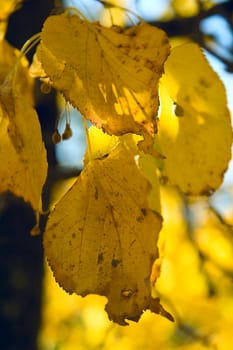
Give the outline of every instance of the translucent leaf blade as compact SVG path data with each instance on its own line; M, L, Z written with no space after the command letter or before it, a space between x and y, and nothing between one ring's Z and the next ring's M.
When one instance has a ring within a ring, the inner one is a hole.
M231 155L232 133L229 110L228 111L225 91L224 87L217 75L212 69L197 44L189 43L174 48L165 65L165 73L161 81L161 113L158 137L160 147L162 153L165 157L164 162L164 173L172 183L178 185L183 192L190 194L208 194L219 187L223 179L223 175L227 168Z
M158 81L163 71L163 65L169 53L169 44L165 33L159 29L144 23L125 30L119 27L106 28L96 23L90 23L74 15L63 14L59 16L52 16L47 19L44 25L41 36L41 43L37 52L38 57L42 64L44 70L49 77L55 88L62 91L68 101L78 108L83 115L97 126L112 134L120 135L128 132L141 133L145 132L153 135L157 128L158 92Z
M29 78L27 68L19 67L17 73L9 73L5 80L0 87L0 162L1 166L0 181L0 193L10 192L17 196L21 197L32 206L36 213L41 212L41 193L47 174L47 168L46 151L42 140L41 129L37 114L32 105L32 83ZM11 48L5 44L8 60L4 69L4 73L7 67L12 69L16 59L14 54L15 49Z
M160 215L148 208L146 201L146 196L150 188L149 184L135 164L134 155L120 144L106 159L90 161L74 185L55 208L49 218L44 238L44 245L46 254L57 281L67 292L74 292L83 296L92 293L103 295L109 299L106 308L110 319L122 325L127 324L126 319L137 321L144 310L149 309L155 312L164 312L158 301L151 298L150 277L151 267L157 255L156 243L162 220Z

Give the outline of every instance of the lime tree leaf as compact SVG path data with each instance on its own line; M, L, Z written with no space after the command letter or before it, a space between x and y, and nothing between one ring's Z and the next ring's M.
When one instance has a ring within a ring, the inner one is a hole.
M10 45L5 39L0 40L0 85L2 85L10 71L12 71L16 63L19 54L19 50ZM18 69L17 82L17 89L20 89L20 93L26 98L27 98L31 105L34 103L33 92L33 80L29 77L28 70L28 60L24 57L20 60L20 65Z
M30 81L26 67L19 67L17 71L12 70L7 76L4 81L0 86L0 162L1 166L0 179L0 193L10 192L17 196L22 197L25 201L30 203L37 214L41 209L41 195L42 189L47 173L47 164L45 148L42 139L40 126L37 114L32 105L32 82ZM15 64L16 57L12 54L12 65ZM9 51L6 56L10 56Z
M190 194L208 194L219 187L221 183L231 157L232 132L229 112L227 105L225 90L223 84L208 63L201 50L196 44L190 43L173 48L165 66L165 73L161 81L161 87L160 91L161 101L161 113L158 136L158 140L161 153L165 156L164 163L164 173L172 183L178 185L183 192Z
M149 207L159 213L161 213L160 195L160 191L159 178L157 172L157 166L156 159L152 156L148 154L142 154L139 159L139 166L143 174L151 184L151 190L149 194L148 195L148 203Z
M41 35L41 42L36 53L43 69L56 89L62 92L67 100L74 106L78 108L83 115L98 127L111 134L120 135L128 132L139 133L147 133L152 136L157 129L158 93L158 82L163 70L164 63L169 53L169 46L166 34L161 30L145 23L126 29L115 26L108 28L104 27L97 23L92 23L81 19L76 15L70 15L66 14L51 16L45 21Z
M118 137L114 135L110 135L105 133L100 129L96 128L95 126L91 126L88 130L88 134L91 152L91 158L94 159L100 159L107 156L109 154L119 141L119 137ZM84 162L85 166L89 161L89 158L88 149L84 157Z
M147 196L150 191L150 185L135 162L135 154L122 143L119 143L107 157L89 162L73 186L55 207L49 218L44 237L44 245L47 258L57 281L66 291L84 296L91 293L102 295L108 298L106 309L110 319L122 325L127 324L127 319L137 321L142 313L146 309L168 316L159 303L158 299L151 298L150 274L153 262L157 257L157 249L156 245L162 221L161 216L147 206Z
M141 142L143 141L143 137L139 135L133 134L128 134L118 137L114 135L109 135L105 133L100 129L92 126L88 130L89 140L91 151L91 155L92 159L100 159L105 157L109 155L113 149L117 146L119 142L122 142L128 150L135 154L135 158L137 162L138 167L142 172L143 176L149 181L150 185L150 191L147 197L148 207L159 213L161 212L160 203L160 188L158 176L157 171L157 165L156 158L150 154L146 154L140 150ZM85 165L89 162L88 153L87 151L84 158L84 163Z
M0 0L0 6L1 10L0 15L0 21L2 21L7 20L9 16L19 8L23 2L23 0Z
M0 40L0 83L1 85L4 81L9 72L15 64L17 55L18 55L18 50L13 47L4 39L2 40Z

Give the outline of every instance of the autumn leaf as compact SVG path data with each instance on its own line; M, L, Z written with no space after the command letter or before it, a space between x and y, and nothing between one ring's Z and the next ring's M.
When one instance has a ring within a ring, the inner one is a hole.
M24 0L0 0L0 6L1 10L0 15L0 21L2 21L7 20L10 15L20 7L23 1Z
M119 142L123 143L130 152L135 155L135 159L137 159L137 163L138 169L140 169L144 177L149 181L150 185L150 190L147 199L149 208L159 213L161 212L160 203L160 197L159 190L160 192L159 180L157 174L157 163L155 157L141 151L140 147L143 137L139 135L133 134L127 134L119 137L112 135L111 136L105 133L100 129L92 126L88 130L88 135L91 151L91 155L92 159L100 159L105 157L109 155ZM88 151L87 151L84 158L84 162L85 166L90 160L89 159Z
M105 157L109 155L113 148L117 145L119 141L119 137L118 137L114 135L110 135L105 133L100 129L96 128L95 126L91 126L88 130L88 136L90 145L89 145L91 153L91 158L94 159L100 159ZM90 161L88 152L88 148L84 157L84 163L85 165Z
M16 61L17 54L17 50L12 47L7 41L3 39L4 40L0 40L0 83L1 85L4 81L6 77L6 76L12 68Z
M208 194L219 187L223 179L223 175L227 168L231 155L232 134L229 110L228 111L225 91L222 83L215 72L211 68L198 45L192 43L188 43L172 49L171 54L165 64L165 73L161 81L160 93L161 99L161 112L158 136L159 145L162 153L165 157L164 162L164 173L174 185L178 185L183 192L190 194Z
M91 23L74 15L66 14L51 16L45 21L41 35L41 42L36 53L44 70L54 87L63 93L65 97L74 107L78 108L83 115L98 127L111 134L120 135L128 132L139 133L147 133L153 136L157 128L158 94L158 82L163 70L164 63L169 53L169 46L166 34L161 30L145 23L140 24L128 29L123 29L117 26L106 28L97 23Z
M137 321L144 310L149 309L167 316L157 299L151 299L150 273L153 262L157 257L157 251L156 244L162 220L160 215L147 206L147 196L150 191L150 185L137 166L134 153L120 142L107 157L90 161L73 186L56 206L49 218L44 237L44 246L47 257L58 283L68 292L74 292L82 296L93 293L106 296L109 300L106 309L110 319L122 325L127 324L126 319Z
M41 192L47 173L47 168L46 153L42 139L40 126L36 112L32 106L32 83L29 78L27 68L20 65L16 72L13 68L16 62L15 50L5 43L4 46L7 52L5 56L10 59L3 68L5 72L7 65L12 68L0 86L0 162L1 166L0 181L0 193L10 192L17 196L22 197L25 201L30 203L37 214L41 209ZM12 50L12 57L9 51ZM23 60L24 64L27 61Z
M160 191L159 178L157 172L157 164L156 159L152 156L148 154L142 154L139 158L139 167L143 174L150 183L151 185L151 190L149 194L148 195L148 203L149 207L159 213L161 213L160 196Z
M12 71L16 63L18 55L19 55L19 51L8 43L5 39L0 40L0 84L2 85L10 71ZM18 72L18 79L17 84L24 96L28 98L31 104L33 104L33 83L32 79L28 76L28 62L26 58L22 57Z
M195 223L195 227L193 227L193 231L195 239L200 250L202 254L224 270L231 274L233 273L233 242L231 226L226 225L226 223L217 215L215 211L211 208L203 201L202 206L202 217L200 221Z

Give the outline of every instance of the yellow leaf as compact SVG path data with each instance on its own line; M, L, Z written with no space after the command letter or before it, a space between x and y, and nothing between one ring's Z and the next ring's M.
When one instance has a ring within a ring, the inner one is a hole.
M35 53L33 57L33 61L31 65L30 64L29 72L31 77L34 78L40 77L40 78L43 82L44 83L50 84L50 81L43 69L42 66L42 65L37 56L37 53Z
M46 153L42 139L39 121L36 112L33 108L31 102L31 91L32 85L25 68L19 67L16 73L13 69L7 76L5 80L0 86L0 162L1 166L0 181L0 193L10 192L30 203L34 210L38 213L41 209L41 192L47 173L47 168Z
M131 5L124 0L112 0L110 1L101 1L103 6L101 13L100 23L107 27L112 27L110 26L114 25L122 26L129 21L129 15L125 9L129 7Z
M165 157L164 164L164 171L172 183L178 185L183 192L190 194L207 194L219 187L231 156L232 133L229 110L228 110L224 87L217 75L212 69L203 55L201 49L195 44L189 43L173 48L165 66L165 73L161 81L161 87L160 91L161 99L161 114L158 135L159 145L162 153Z
M0 10L1 8L0 17L0 21L4 21L5 20L15 11L20 7L23 0L0 0Z
M100 129L96 128L95 126L91 126L88 130L88 136L89 138L91 155L92 159L100 159L107 156L116 145L120 138L114 135L110 135L105 133ZM84 162L85 166L87 164L89 160L88 156L89 156L87 151L84 158Z
M18 55L19 55L19 50L10 45L7 41L3 39L4 40L0 40L0 86L4 81L9 72L12 70L16 63ZM20 78L18 81L18 85L20 88L23 95L28 97L30 101L30 103L33 103L33 99L32 80L31 80L26 72L28 68L28 63L27 59L23 57L20 62L19 70L18 74L20 74Z
M106 309L110 319L122 325L127 324L126 319L137 321L144 310L149 309L155 312L168 316L160 305L158 299L151 299L150 273L153 262L157 256L156 244L162 220L159 214L147 207L147 195L150 190L150 185L136 165L133 152L125 147L123 143L119 144L108 157L89 162L77 181L57 205L49 217L44 238L44 245L46 254L57 281L66 291L76 293L82 296L89 294L98 294L108 297Z
M173 11L175 11L176 15L182 17L188 17L197 16L200 10L200 6L197 0L185 0L187 1L179 0L172 0L172 3Z
M202 210L202 222L193 230L195 238L200 250L206 258L207 257L217 265L224 269L230 273L233 273L233 244L232 233L231 228L221 221L213 210L209 210L206 205Z
M0 83L1 85L4 81L6 76L12 68L16 61L17 51L17 50L12 47L7 41L3 39L4 40L0 40Z
M61 15L51 16L45 21L41 36L41 43L38 48L37 55L42 66L55 88L61 91L69 102L80 110L83 115L98 127L111 134L119 135L129 132L154 134L157 125L158 97L157 85L163 70L164 63L169 53L169 46L166 34L159 29L144 23L125 30L116 26L109 28L104 27L97 23L91 23L81 19L76 15L70 16L66 13Z
M157 168L156 159L152 156L148 154L142 154L139 159L139 166L143 173L143 174L151 184L151 190L148 196L148 203L149 207L159 213L161 213L160 196L160 187L159 180L157 172Z

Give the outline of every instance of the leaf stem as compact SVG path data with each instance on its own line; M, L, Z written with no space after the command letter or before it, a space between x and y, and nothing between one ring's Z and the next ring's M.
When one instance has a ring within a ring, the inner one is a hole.
M21 60L23 56L25 56L33 47L39 43L41 35L41 33L37 33L35 34L25 42L21 49L18 57L14 67L14 72L16 72L20 63Z
M35 34L27 40L22 47L20 51L20 53L19 58L20 58L28 53L33 47L39 43L41 37L41 33L40 32Z

